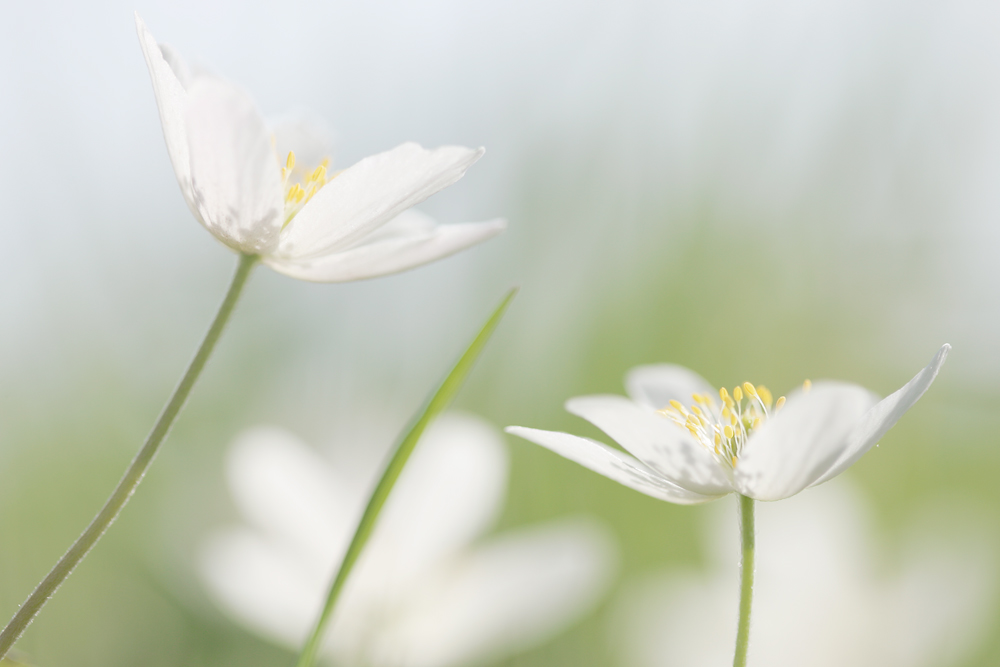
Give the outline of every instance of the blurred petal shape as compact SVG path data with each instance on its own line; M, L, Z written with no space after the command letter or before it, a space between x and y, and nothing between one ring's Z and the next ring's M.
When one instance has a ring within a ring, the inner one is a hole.
M775 667L882 667L949 667L968 659L987 633L996 595L995 544L982 538L981 528L970 523L946 541L927 532L926 517L921 518L921 531L902 553L902 562L895 573L884 573L862 499L847 486L838 483L782 503L758 506L757 526L759 533L754 605L748 665ZM624 667L721 667L732 662L732 640L736 625L738 537L731 530L729 511L717 512L708 533L708 572L677 571L645 577L630 584L617 600L608 635Z
M325 644L325 653L340 663L393 667L446 667L506 655L547 639L592 607L607 586L615 566L613 541L605 531L588 520L560 521L510 532L477 545L499 514L505 499L508 461L499 432L479 419L449 414L433 424L418 445L385 506L371 538L343 592ZM291 435L276 429L256 429L239 438L231 451L228 472L234 499L248 525L218 532L205 543L200 569L210 593L233 618L264 636L297 649L318 614L331 574L342 556L367 498L321 457Z

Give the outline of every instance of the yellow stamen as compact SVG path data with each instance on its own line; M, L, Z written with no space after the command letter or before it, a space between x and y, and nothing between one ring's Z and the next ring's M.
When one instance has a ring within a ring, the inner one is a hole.
M806 379L803 384L803 391L807 393L810 391L812 384L810 380Z
M770 406L772 402L772 395L770 391L765 387L761 385L757 387L757 391L759 396L763 402L766 406Z
M732 439L735 433L731 425L724 425L724 434L727 439Z
M734 454L731 459L732 465L735 469L735 467L737 464L737 458Z
M743 397L743 393L740 387L738 386L734 388L732 393L733 399L737 402L741 401Z
M755 388L750 382L746 382L743 384L743 388L747 395L751 397L756 397L757 393Z
M669 401L670 406L682 414L686 412L685 408L683 406L679 401L673 399Z
M783 395L776 400L775 407L776 410L780 410L786 402L786 399Z
M290 171L294 168L295 164L295 157L294 152L290 151L286 159L286 170Z
M762 421L761 417L756 417L753 422L752 428L756 429L757 428L761 425Z
M720 399L725 403L729 404L728 403L730 399L726 388L722 386L719 390Z

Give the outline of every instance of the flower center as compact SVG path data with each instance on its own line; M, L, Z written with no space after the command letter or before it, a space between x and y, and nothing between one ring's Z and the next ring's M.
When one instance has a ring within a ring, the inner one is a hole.
M741 386L734 387L731 393L724 387L719 389L719 402L710 394L693 394L691 406L685 407L680 401L671 400L668 406L657 412L687 430L722 463L734 468L745 444L751 433L757 429L773 414L782 408L785 402L784 395L772 403L772 393L765 387L746 382ZM812 384L807 379L803 386L807 392Z
M282 174L285 196L283 229L318 191L338 174L336 173L328 178L327 171L330 161L327 157L316 167L311 170L301 167L296 168L296 161L294 153L290 151L287 157L285 165L282 169Z

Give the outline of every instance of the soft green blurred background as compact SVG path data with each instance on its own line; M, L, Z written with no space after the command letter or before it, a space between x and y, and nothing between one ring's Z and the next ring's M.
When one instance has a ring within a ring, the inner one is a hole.
M783 392L808 377L851 379L885 395L907 381L945 341L955 348L936 385L879 446L847 473L867 501L887 553L899 555L904 529L936 506L989 542L1000 536L1000 449L997 249L1000 245L1000 11L988 2L931 3L752 0L589 2L378 1L361 3L7 3L0 29L0 202L3 212L0 268L0 616L8 617L96 511L142 440L207 325L236 261L190 217L174 181L131 15L136 8L159 40L249 89L267 116L308 107L327 120L337 135L336 167L407 140L487 146L488 152L464 180L421 207L445 223L507 216L507 234L465 254L401 275L358 284L311 286L259 269L218 351L133 503L18 644L38 665L289 665L292 656L228 622L205 595L192 569L199 539L235 515L221 478L224 450L241 429L261 423L282 425L322 448L344 423L366 419L402 426L511 283L523 290L457 404L491 421L598 434L560 408L568 396L620 391L623 374L637 363L681 362L721 385L750 380ZM672 506L641 496L522 441L509 440L514 467L503 528L586 510L608 522L622 544L621 582L677 565L697 567L705 558L698 528L709 509ZM615 592L595 614L549 644L508 661L519 666L618 664L605 630ZM1000 663L1000 616L960 665Z

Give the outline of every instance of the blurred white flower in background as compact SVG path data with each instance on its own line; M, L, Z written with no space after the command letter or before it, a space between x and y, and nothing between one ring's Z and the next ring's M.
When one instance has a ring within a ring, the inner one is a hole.
M935 378L951 347L947 343L909 383L881 401L870 391L858 385L836 381L808 382L799 390L774 402L768 389L745 383L729 393L724 387L717 391L699 375L685 368L667 364L636 367L629 372L625 384L630 398L613 395L584 396L568 400L566 410L587 420L609 435L635 457L590 439L563 433L513 426L506 431L543 446L598 473L655 498L682 504L702 503L733 492L759 500L779 500L840 475L873 446L923 394ZM693 401L689 410L682 402Z
M479 541L500 514L506 493L508 460L499 432L479 419L452 414L435 421L419 443L382 512L374 532L343 591L327 637L324 653L345 664L370 666L442 667L514 653L547 639L590 610L609 585L616 562L614 543L606 530L590 520L579 518L554 521ZM226 473L233 498L247 524L219 532L206 543L199 568L210 593L230 616L254 631L297 650L317 618L331 580L363 510L373 479L359 479L355 471L334 469L320 455L283 430L262 428L242 434L230 451Z
M452 145L430 150L408 142L389 151L369 157L340 173L328 173L329 159L321 159L305 168L296 161L295 153L315 155L316 149L307 141L314 134L309 131L277 133L268 127L251 99L239 86L203 72L192 72L169 47L158 45L137 14L136 26L153 85L169 156L186 202L197 219L220 241L238 252L262 255L262 261L277 272L299 279L321 282L351 281L399 272L447 256L498 234L505 228L504 220L440 226L425 215L407 210L459 179L485 152ZM306 139L306 145L279 144L279 139Z
M810 491L786 502L758 506L757 577L751 624L749 664L770 667L945 667L966 660L986 635L993 615L996 591L995 546L975 525L952 527L953 539L945 543L940 525L929 528L926 514L901 553L901 559L888 568L866 520L866 507L850 486L842 483ZM616 645L622 664L631 667L722 667L731 663L737 613L739 544L729 511L718 511L710 529L708 555L711 564L707 572L670 572L634 581L618 599L609 632L609 640ZM969 515L953 512L948 520Z

